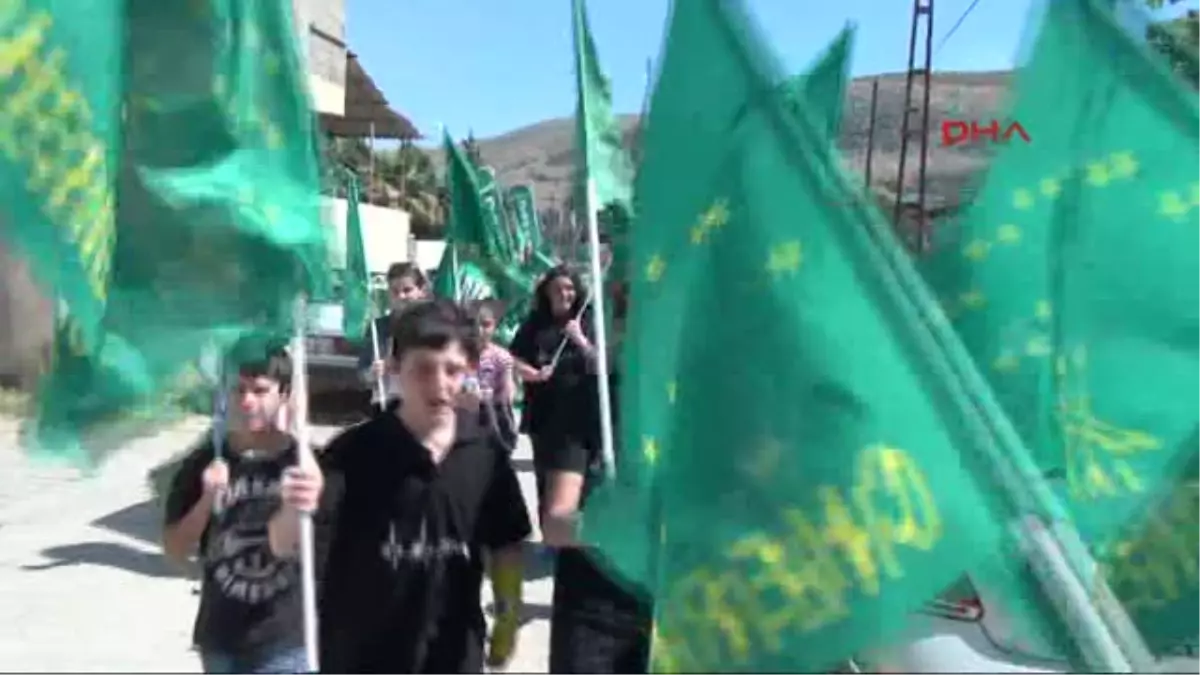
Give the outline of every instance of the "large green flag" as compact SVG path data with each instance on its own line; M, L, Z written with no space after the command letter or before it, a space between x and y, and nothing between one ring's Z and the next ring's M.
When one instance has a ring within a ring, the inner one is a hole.
M632 198L633 165L622 142L623 134L612 109L612 96L610 82L601 69L594 41L587 21L585 0L572 0L574 53L577 89L576 114L576 168L574 192L579 217L587 216L582 208L586 201L586 181L590 179L595 182L596 202L593 207L598 211L610 204L617 204L629 211Z
M958 227L945 230L925 272L966 344L1043 470L1059 481L1083 537L1093 543L1112 535L1172 483L1181 463L1193 453L1200 401L1196 331L1200 323L1200 294L1194 281L1200 273L1200 234L1195 225L1200 194L1195 158L1200 150L1200 114L1195 95L1119 27L1106 7L1090 0L1060 0L1050 4L1027 67L1019 74L1013 118L1032 134L1031 144L1008 144L995 159L975 202Z
M597 292L605 292L610 299L605 305L605 322L610 344L616 344L621 338L616 333L615 299L626 292L630 273L629 244L629 229L632 216L634 167L631 155L624 146L624 136L619 121L613 113L611 84L602 69L588 21L585 0L572 0L572 25L577 95L575 118L576 125L574 187L575 214L581 227L586 227L589 218L588 207L596 213L598 230L608 238L609 259L600 263L607 268L603 280L591 280L590 285ZM588 189L589 183L594 191L589 198Z
M816 123L836 142L840 125L847 84L849 80L850 59L853 49L855 30L854 25L846 25L814 64L806 72L788 81L787 86L798 105L807 106Z
M40 393L36 447L84 464L97 460L92 448L79 445L78 433L133 407L152 406L183 381L194 380L196 359L204 348L223 349L248 334L289 334L295 299L300 292L325 293L328 282L326 232L320 221L318 164L312 118L289 5L212 0L198 3L126 3L110 37L121 43L121 58L104 64L124 63L121 96L105 100L94 116L120 116L122 140L115 165L115 238L107 300L95 350L83 350L86 340L64 340ZM79 23L78 35L96 31L95 18L59 3L45 3L55 22ZM67 262L30 252L34 268L53 269ZM46 182L49 196L77 179L64 174ZM78 316L67 293L63 300L69 323ZM70 90L61 87L50 92L70 99ZM79 47L63 43L55 54Z
M367 265L359 208L360 186L359 179L354 173L347 171L345 179L347 183L347 212L345 226L345 267L343 277L343 294L342 298L343 314L343 335L352 340L356 340L363 335L370 317L370 276Z
M611 85L600 66L596 48L587 19L585 0L572 0L574 55L577 91L575 122L576 126L574 188L575 211L580 223L587 223L587 181L593 182L595 202L589 206L598 213L610 213L603 225L611 240L614 261L618 263L611 271L623 280L626 275L622 273L627 257L628 220L632 210L634 168L631 158L623 143L623 134L618 120L613 113Z
M61 331L62 343L74 342L73 350L86 355L99 350L115 242L114 207L119 155L122 146L121 103L123 77L120 65L124 57L125 2L106 0L88 3L85 13L71 0L22 0L8 3L0 20L0 58L6 82L5 102L0 114L0 183L5 197L0 205L0 233L19 255L34 261L31 270L40 284L69 307L73 320Z
M1110 568L1110 581L1147 641L1159 654L1196 639L1195 546L1188 554L1179 542L1195 541L1195 469L1180 471L1197 453L1198 366L1196 333L1200 317L1195 279L1200 272L1200 237L1195 226L1200 194L1195 158L1200 149L1200 111L1195 98L1144 47L1122 30L1104 5L1087 0L1060 0L1050 4L1027 67L1020 73L1012 116L1035 138L1030 144L1008 144L995 159L975 204L957 228L943 230L926 272L963 339L1044 471L1055 479L1081 534ZM1159 585L1147 592L1147 578Z
M1000 516L1013 516L1013 503L991 483L995 449L974 403L964 400L941 345L931 340L926 320L937 312L928 299L918 308L887 262L903 255L893 238L881 243L867 232L887 233L880 215L858 203L860 193L841 172L832 146L803 109L797 111L776 84L781 80L739 3L725 0L676 3L645 140L646 156L638 177L639 223L633 230L634 271L621 401L621 446L617 480L599 489L584 515L585 539L597 545L623 576L652 590L656 601L655 672L819 672L913 622L913 610L988 557L1007 563L1021 560Z

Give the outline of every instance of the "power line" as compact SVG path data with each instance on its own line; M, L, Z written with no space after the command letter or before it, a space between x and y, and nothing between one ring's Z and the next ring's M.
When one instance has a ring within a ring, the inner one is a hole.
M980 0L972 0L971 3L950 29L939 42L935 52L940 51L947 41L958 29L969 15L976 7L979 3Z

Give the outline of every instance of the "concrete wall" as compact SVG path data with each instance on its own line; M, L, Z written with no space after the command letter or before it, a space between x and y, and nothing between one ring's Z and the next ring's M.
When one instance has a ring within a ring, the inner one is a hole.
M446 242L443 240L422 240L416 242L416 261L424 271L436 270L440 264L446 247Z
M293 0L294 9L303 38L306 32L308 38L302 45L307 51L310 73L309 80L316 110L322 113L342 116L344 112L347 55L345 25L345 0Z
M392 263L409 261L412 256L412 245L410 241L410 217L406 211L360 203L359 212L362 224L364 244L369 272L384 273ZM332 267L339 269L345 268L345 227L347 203L344 199L323 198L324 216L331 229L330 255Z

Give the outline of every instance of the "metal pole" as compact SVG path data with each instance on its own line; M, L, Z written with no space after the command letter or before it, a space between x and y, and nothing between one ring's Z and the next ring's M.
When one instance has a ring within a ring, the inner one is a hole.
M369 156L368 191L368 203L374 203L371 195L375 188L376 184L376 180L375 176L376 172L375 141L375 124L372 120L369 124L369 129L368 152Z
M875 134L877 119L877 109L879 85L877 78L872 81L870 104L870 110L868 123L866 156L865 160L864 179L865 192L869 195L872 182L873 164L873 156L875 141Z
M909 123L911 112L911 104L913 80L913 71L915 64L916 41L921 5L921 0L913 0L913 14L910 35L908 60L902 118L900 131L901 135L896 184L896 194L893 215L893 222L896 227L900 224L900 216L903 200L908 141L910 136Z
M294 409L293 423L297 446L298 464L305 466L316 466L316 459L313 453L308 418L308 389L305 329L307 313L307 299L302 295L297 298L293 317L295 333L292 348L293 370L291 396ZM312 513L306 513L299 516L300 535L299 540L304 644L310 672L319 672L319 663L314 534Z
M606 473L610 478L615 476L615 455L614 451L610 392L609 387L608 346L605 323L604 272L601 266L598 215L594 207L596 203L596 193L594 180L590 178L587 180L585 204L587 218L586 222L589 247L590 268L593 288L590 296L595 307L592 313L595 339L596 363L599 399L602 454Z
M1025 521L1023 530L1026 537L1021 540L1028 544L1027 556L1036 578L1041 584L1046 595L1057 607L1060 615L1068 619L1064 622L1078 644L1084 647L1080 651L1089 662L1088 666L1098 671L1128 673L1137 672L1110 632L1108 624L1070 564L1063 550L1037 517L1029 516Z
M925 205L929 134L932 60L933 10L933 0L928 0L923 75L923 97L919 168L917 192L918 208L919 215L918 227L917 252L922 253L928 250L930 239L930 226Z

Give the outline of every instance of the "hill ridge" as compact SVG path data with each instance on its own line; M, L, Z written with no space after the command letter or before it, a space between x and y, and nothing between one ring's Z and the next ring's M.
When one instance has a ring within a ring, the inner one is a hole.
M1010 83L1012 71L986 71L978 72L934 72L930 100L930 136L927 180L928 200L933 204L957 202L959 193L986 162L987 150L981 146L961 145L948 148L940 146L940 123L947 119L988 119L998 116ZM569 193L573 162L574 122L570 116L544 120L487 138L476 139L484 162L494 168L502 185L532 184L541 209L561 207ZM848 91L838 143L849 165L860 172L865 164L872 81L879 81L872 184L885 190L894 190L898 164L905 81L905 73L889 73L852 79ZM628 139L637 126L638 114L618 115ZM915 183L916 162L911 157L906 167L908 190ZM441 150L431 150L436 163L442 164Z

